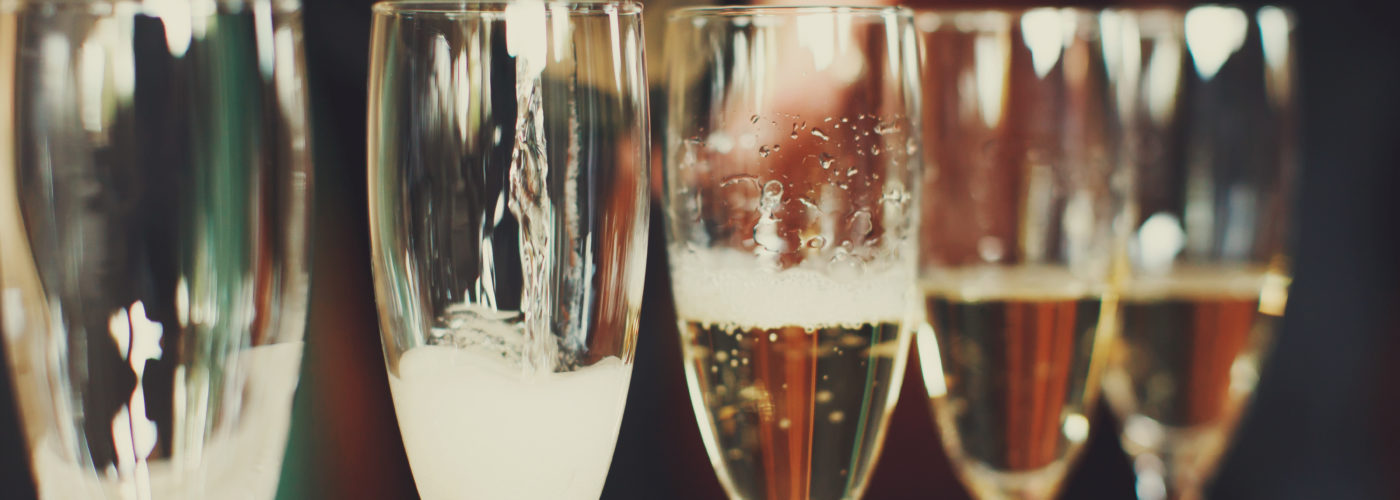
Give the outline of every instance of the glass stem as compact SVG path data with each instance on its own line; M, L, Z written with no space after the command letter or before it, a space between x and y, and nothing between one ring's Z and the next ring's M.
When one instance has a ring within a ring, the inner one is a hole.
M1201 500L1204 495L1204 485L1199 475L1155 454L1145 453L1134 458L1134 466L1136 477L1136 495L1139 500Z

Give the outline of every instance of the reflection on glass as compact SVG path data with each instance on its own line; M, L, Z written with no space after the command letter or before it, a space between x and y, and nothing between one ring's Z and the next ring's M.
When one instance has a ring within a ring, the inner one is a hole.
M929 164L923 185L920 273L928 323L917 339L933 413L947 451L965 484L977 498L1051 499L1089 433L1099 374L1117 309L1112 289L1115 255L1121 243L1114 226L1126 210L1126 180L1111 158L1116 148L1109 67L1105 65L1096 14L1084 10L1043 8L1020 11L921 11L915 22L925 45L923 66L925 154Z
M692 402L710 458L730 498L819 499L860 498L879 452L883 431L902 379L909 337L905 317L912 300L919 159L917 53L908 11L894 8L687 8L671 16L667 33L669 102L666 143L665 194L671 274Z
M294 2L210 2L174 6L124 1L0 3L0 268L0 326L41 498L271 498L275 492L300 364L306 305L310 167L300 40L300 17Z
M368 176L373 262L384 352L401 432L420 495L426 498L598 498L607 474L630 379L642 289L648 216L648 125L640 4L625 2L565 4L521 1L470 3L388 2L375 5L371 62Z
M1121 38L1122 83L1120 109L1127 125L1128 161L1135 166L1137 215L1128 247L1133 272L1123 289L1122 334L1105 375L1104 386L1110 404L1123 421L1122 445L1133 458L1138 474L1137 492L1140 499L1198 499L1225 447L1259 375L1260 366L1285 306L1289 281L1286 237L1291 178L1295 158L1291 15L1271 6L1252 13L1233 7L1205 6L1186 10L1128 10L1106 13L1105 36Z

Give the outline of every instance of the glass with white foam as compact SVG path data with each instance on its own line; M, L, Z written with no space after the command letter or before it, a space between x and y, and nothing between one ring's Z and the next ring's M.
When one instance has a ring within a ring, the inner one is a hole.
M272 498L276 492L300 367L307 305L311 167L299 10L295 1L138 2L133 0L61 1L0 2L0 269L0 325L39 497L149 499Z
M906 317L914 298L915 242L920 157L918 55L909 12L901 8L861 7L682 8L669 18L666 41L668 94L664 191L670 269L692 403L710 459L731 499L858 499L867 485L903 375L910 334Z
M401 433L419 492L424 498L598 498L607 474L630 381L643 279L648 217L648 118L640 3L628 2L543 3L537 1L495 2L386 2L375 5L370 77L368 176L373 267L385 358Z

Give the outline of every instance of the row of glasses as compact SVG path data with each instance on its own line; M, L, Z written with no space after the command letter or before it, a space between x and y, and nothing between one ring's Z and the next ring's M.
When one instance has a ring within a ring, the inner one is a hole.
M859 498L878 452L911 331L916 333L926 389L945 448L968 489L979 498L1052 498L1091 431L1091 412L1102 389L1123 423L1122 441L1138 472L1138 497L1199 499L1251 392L1288 293L1288 209L1296 157L1291 13L1276 7L1201 6L1185 10L1044 8L911 13L903 8L795 7L683 9L670 17L667 33L668 114L663 193L672 281L691 396L707 449L725 489L732 498Z
M729 496L736 498L858 498L875 463L912 339L917 336L924 380L946 449L970 490L981 498L1051 498L1090 431L1100 382L1123 425L1123 447L1134 456L1140 498L1198 498L1243 408L1288 293L1287 220L1294 137L1291 16L1284 10L1204 6L1182 11L1052 9L912 12L880 7L683 8L668 20L663 187L669 260L690 394L707 450ZM42 497L178 498L272 493L296 376L305 303L309 164L296 2L197 2L161 5L117 1L7 3L0 9L0 91L0 232L0 317ZM650 148L640 4L632 2L387 2L376 5L371 57L368 172L373 262L386 362L404 440L421 494L429 498L590 498L601 492L630 379L645 258Z

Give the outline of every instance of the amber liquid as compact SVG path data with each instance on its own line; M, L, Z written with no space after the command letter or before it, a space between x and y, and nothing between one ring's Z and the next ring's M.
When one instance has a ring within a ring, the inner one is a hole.
M1261 270L1195 269L1129 286L1124 296L1122 332L1107 369L1104 388L1112 408L1124 422L1124 447L1131 453L1158 453L1200 473L1208 471L1224 450L1229 435L1257 381L1259 366L1285 304L1287 279L1267 275Z
M814 328L799 326L756 328L683 320L681 324L693 405L712 461L731 498L793 500L859 498L878 453L884 428L898 392L907 345L901 338L899 323L889 322Z
M1055 490L1068 463L1089 434L1088 412L1097 392L1096 356L1102 359L1100 318L1106 308L1101 297L1078 291L1021 290L1014 286L998 287L995 293L976 296L925 285L927 313L934 335L919 338L922 364L936 358L942 369L924 371L933 411L946 448L967 485L981 497L994 498L1016 490L1047 492Z

